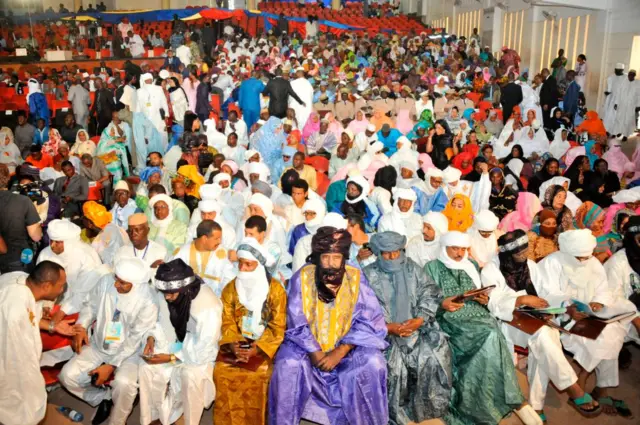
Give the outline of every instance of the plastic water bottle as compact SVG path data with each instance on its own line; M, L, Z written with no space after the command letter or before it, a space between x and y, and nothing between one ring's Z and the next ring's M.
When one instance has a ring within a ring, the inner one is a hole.
M58 407L57 411L62 415L69 418L72 422L81 422L84 418L83 414L70 408L66 407Z

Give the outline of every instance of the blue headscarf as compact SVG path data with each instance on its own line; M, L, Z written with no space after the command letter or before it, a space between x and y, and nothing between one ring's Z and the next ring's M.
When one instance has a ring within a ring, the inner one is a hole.
M282 128L282 123L280 119L276 117L270 117L264 125L256 132L255 143L255 148L261 155L266 165L272 170L276 170L283 169L282 147L286 144L286 135Z
M592 150L596 142L592 140L590 140L584 145L585 149L585 154L588 158L590 163L590 168L593 169L595 161L600 158L599 157L596 153L592 152Z
M160 174L160 176L162 176L162 172L160 168L158 167L146 167L140 174L140 178L146 183L148 183L149 178L154 174Z

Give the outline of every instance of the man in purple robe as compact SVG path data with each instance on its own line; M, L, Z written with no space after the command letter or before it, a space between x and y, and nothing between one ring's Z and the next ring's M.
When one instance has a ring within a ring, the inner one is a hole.
M325 425L358 424L385 425L389 422L387 396L387 367L382 351L389 345L385 342L387 332L383 314L377 298L359 269L346 264L351 244L351 236L347 231L329 227L320 227L313 237L310 261L293 276L290 282L287 310L287 328L284 341L275 358L274 370L269 388L269 424L274 425L298 425L302 418Z

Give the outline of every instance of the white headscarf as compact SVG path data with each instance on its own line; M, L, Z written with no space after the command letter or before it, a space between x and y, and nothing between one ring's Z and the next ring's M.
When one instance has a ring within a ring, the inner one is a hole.
M219 204L215 200L211 200L209 199L207 200L201 200L198 204L198 208L201 213L208 213L215 212L220 215L221 208Z
M408 188L396 188L391 189L395 200L393 207L393 215L398 219L404 219L408 218L412 216L414 212L413 208L414 204L417 199L417 195L412 189ZM407 200L412 202L412 204L408 211L404 212L400 210L399 205L399 199Z
M531 156L534 152L541 156L545 153L549 152L550 148L549 140L548 140L544 129L540 128L536 130L533 126L525 126L522 130L519 140L517 143L520 144L523 150L523 155L527 158ZM534 133L532 139L529 135L530 129Z
M440 178L444 179L444 175L443 171L435 167L431 167L433 168L428 169L426 173L425 180L425 186L428 195L434 195L440 187L436 188L432 186L430 181L431 177Z
M450 231L441 238L441 248L438 258L448 269L461 270L465 272L472 280L477 288L481 288L481 282L479 274L476 268L468 258L468 252L465 252L463 259L460 261L455 261L448 256L446 249L448 247L455 247L470 248L470 239L468 235L457 231Z
M256 193L251 196L248 205L254 205L260 207L265 215L265 219L266 218L268 222L273 213L273 204L271 200L264 195L260 193Z
M571 147L570 143L566 140L562 141L562 132L568 131L564 128L560 128L555 131L554 135L554 139L551 143L549 147L549 151L554 158L559 159L568 151Z
M368 196L370 190L370 186L368 182L363 175L355 175L350 177L349 177L347 181L347 185L352 182L356 184L362 188L362 192L358 197L354 199L350 199L346 196L345 199L348 203L353 204L363 200Z
M597 244L596 240L590 229L581 229L577 230L571 230L560 233L558 240L560 249L559 255L562 257L561 262L563 273L572 291L577 299L587 302L592 299L595 294L595 288L592 282L597 273L593 268L602 267L598 259L592 257L585 261L580 261L575 257L591 257Z
M114 267L114 274L122 280L133 284L132 288L127 294L117 293L117 303L115 307L120 311L129 313L139 305L140 299L137 294L142 290L146 289L144 285L148 282L151 276L150 268L142 259L134 257L123 257L118 259Z
M513 158L507 163L507 167L518 177L520 177L524 165L523 161L517 158ZM505 178L505 185L511 185L516 191L518 187L518 183L512 175L508 174Z
M269 252L253 238L244 238L238 247L237 254L238 258L254 261L258 261L258 265L254 271L249 272L243 271L239 271L235 281L236 289L240 303L250 311L255 312L254 316L260 318L263 305L266 300L269 290L269 282L267 279L265 266L268 262Z
M441 212L430 211L425 215L423 217L423 223L429 224L433 229L435 234L433 241L425 241L422 236L423 249L429 251L428 254L429 258L434 258L437 256L437 252L440 248L440 241L443 235L448 232L448 220Z
M73 223L67 220L55 219L50 222L48 226L47 233L50 240L55 241L79 241L81 233L81 228Z
M310 234L314 235L319 227L321 226L326 214L326 209L325 205L321 200L317 199L310 199L304 202L302 209L302 212L311 211L316 213L316 216L311 220L305 220L304 224L306 229Z
M221 193L221 187L217 184L203 184L199 189L199 194L202 200L212 199L213 200L217 200Z
M268 182L268 176L270 175L268 167L264 163L260 162L254 162L249 164L248 169L249 170L249 174L258 174L259 176L259 180L263 181L264 182Z
M152 217L151 221L154 226L161 228L167 228L173 220L173 208L172 199L168 195L164 194L157 194L153 196L149 202L149 207L153 209L156 203L160 202L164 202L168 206L169 212L168 216L164 219L158 219L155 214L155 212L152 212Z
M498 247L497 238L495 231L499 223L499 220L494 213L488 210L483 210L474 216L474 224L468 231L473 258L479 262L481 267L488 262L495 256ZM485 238L479 233L480 231L487 232L492 232L490 236Z
M39 82L34 78L30 78L28 81L28 86L29 92L26 97L27 105L29 101L29 97L34 93L41 93L41 87Z

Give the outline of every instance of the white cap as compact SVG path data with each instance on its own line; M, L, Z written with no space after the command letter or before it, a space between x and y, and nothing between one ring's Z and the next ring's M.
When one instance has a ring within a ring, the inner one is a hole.
M625 69L625 65L622 63L618 63L615 65L615 69L619 69L623 70Z
M170 77L170 72L164 69L159 72L159 77L164 80Z

